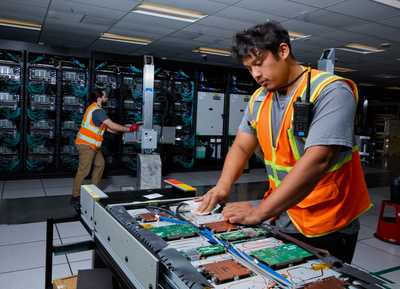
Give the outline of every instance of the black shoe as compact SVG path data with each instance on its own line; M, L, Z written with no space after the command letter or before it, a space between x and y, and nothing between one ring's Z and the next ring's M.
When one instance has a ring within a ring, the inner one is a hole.
M80 196L76 197L71 196L70 203L70 204L77 205L75 204L80 204Z

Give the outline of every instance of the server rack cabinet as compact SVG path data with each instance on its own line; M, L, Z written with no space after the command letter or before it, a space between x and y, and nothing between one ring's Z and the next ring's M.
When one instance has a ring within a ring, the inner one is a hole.
M26 104L27 120L25 128L27 128L26 135L26 170L31 172L44 171L54 171L56 168L56 149L58 149L56 137L57 105L57 99L59 76L59 64L56 57L52 55L48 55L29 53L27 59L27 76L28 80L27 82L28 92L25 96Z
M60 104L57 115L58 115L60 120L59 132L59 161L59 169L62 171L76 171L79 164L79 155L76 149L75 140L77 134L80 128L87 104L88 91L89 65L89 59L69 59L65 58L60 61L60 71L61 85Z
M0 53L0 172L20 172L21 168L21 161L23 157L22 153L23 149L23 141L20 140L25 137L21 132L24 115L21 112L21 100L23 85L23 63L24 53L21 51L14 51L2 50Z

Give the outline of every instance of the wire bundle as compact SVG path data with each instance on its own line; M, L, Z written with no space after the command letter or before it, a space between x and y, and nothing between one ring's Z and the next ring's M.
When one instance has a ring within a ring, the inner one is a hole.
M70 112L70 120L74 122L76 125L80 126L83 120L84 114L81 114L73 110L69 110Z
M68 85L68 89L71 93L72 94L77 97L84 98L87 94L87 87L77 86L71 83Z
M138 113L128 112L127 120L130 122L134 123L138 123L138 122L142 121L142 115Z
M26 162L26 166L28 170L35 171L43 170L45 168L44 161L31 161L27 160Z
M47 58L46 56L39 56L34 60L29 63L32 64L43 60Z
M45 94L46 90L47 90L48 86L47 82L37 83L33 83L29 82L28 85L28 90L30 94L35 95L40 95Z
M194 162L194 158L193 157L190 161L186 161L180 156L175 156L174 159L175 162L180 164L181 165L185 168L189 168L193 167Z
M137 98L143 98L143 92L141 91L135 90L131 88L130 90L131 92L132 97Z
M195 144L195 139L194 134L188 139L182 139L182 141L183 147L188 148L193 148Z
M0 112L0 115L4 116L6 118L11 120L15 120L19 118L21 109L20 108L13 110L9 108L4 107Z
M20 139L20 133L18 133L17 137L14 137L13 135L6 132L5 132L1 134L0 135L0 142L4 145L8 147L13 147L17 145L19 143Z
M3 90L12 94L16 94L20 88L21 84L21 80L3 79L1 79L0 86L0 90Z
M20 162L18 158L15 162L0 163L0 171L16 171L20 168L19 167Z
M27 136L27 143L30 148L34 148L40 146L44 146L46 144L47 140L46 136L44 135L40 135L30 136L28 133Z
M44 109L33 110L28 108L27 111L28 116L31 120L36 121L40 121L46 119L48 116L47 111Z

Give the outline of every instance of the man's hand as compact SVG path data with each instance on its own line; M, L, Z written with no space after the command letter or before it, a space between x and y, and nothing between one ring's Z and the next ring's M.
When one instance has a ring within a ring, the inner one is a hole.
M130 125L129 131L132 132L137 130L138 129L138 125L136 122L134 125L133 123L131 127Z
M198 199L194 200L194 202L202 202L202 204L196 209L195 213L208 213L212 211L218 203L222 205L226 204L228 201L230 196L230 192L219 188L218 185L207 192L205 195Z
M257 207L255 207L248 203L242 202L244 203L235 203L225 206L222 212L222 214L225 220L231 223L238 223L244 225L253 225L261 223L264 221L262 216Z

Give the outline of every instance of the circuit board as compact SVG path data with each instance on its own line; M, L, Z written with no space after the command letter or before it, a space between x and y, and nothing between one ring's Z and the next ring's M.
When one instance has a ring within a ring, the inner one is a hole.
M224 246L220 245L211 245L209 246L199 247L195 249L196 251L200 253L201 256L209 256L218 254L223 253L225 253L227 249Z
M282 267L286 265L295 263L302 260L307 257L313 256L313 255L296 244L284 244L277 246L263 249L251 252L251 254L259 260L263 261L269 266L277 268Z
M176 224L178 225L173 225L158 227L149 228L149 229L160 237L164 239L175 239L179 238L192 237L196 235L199 231L198 229L194 227L189 224Z

